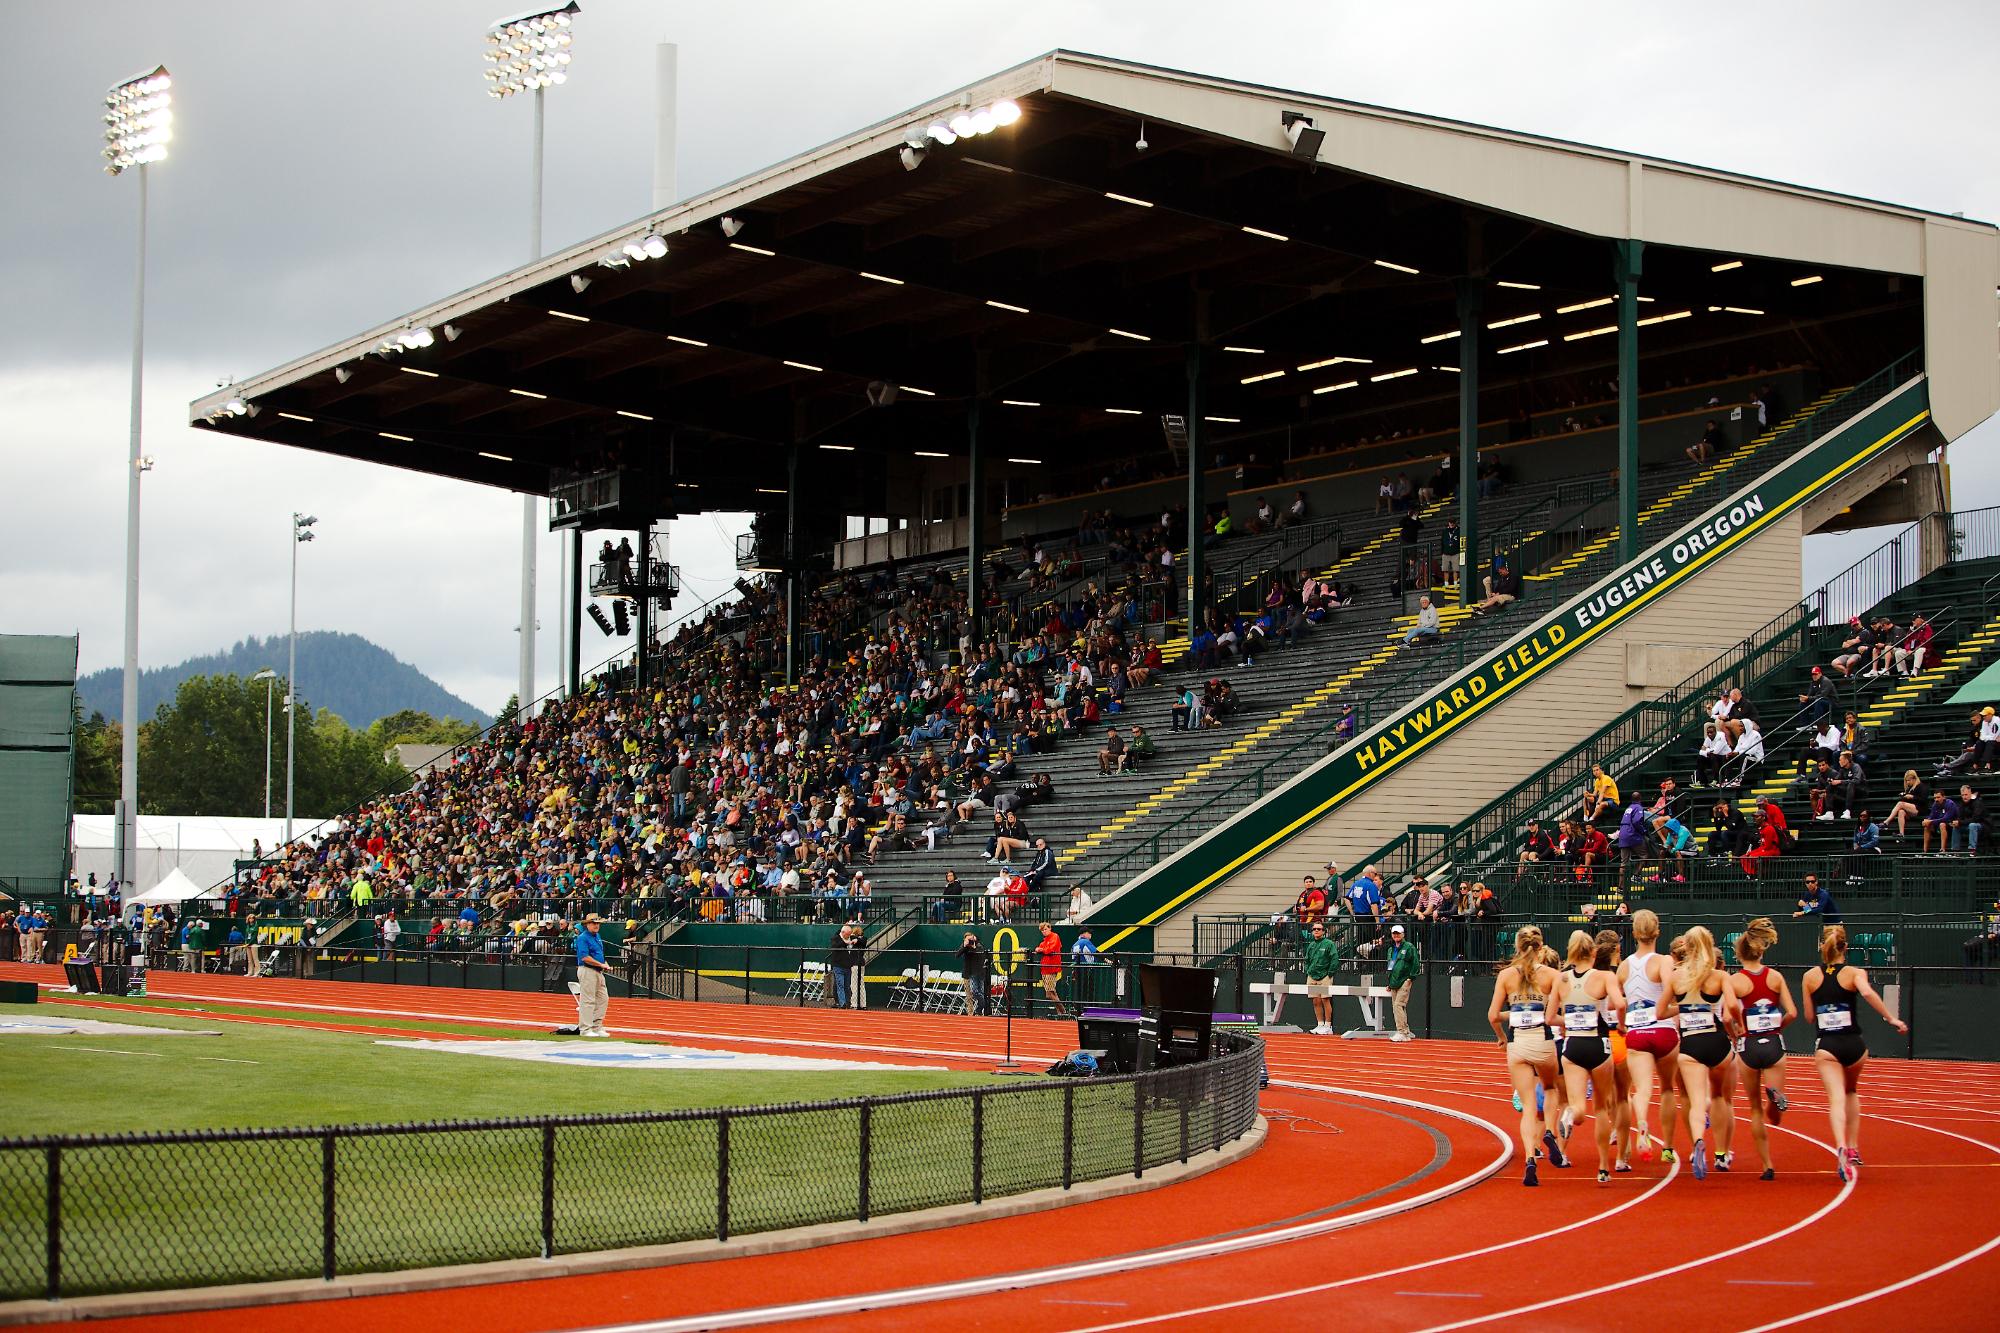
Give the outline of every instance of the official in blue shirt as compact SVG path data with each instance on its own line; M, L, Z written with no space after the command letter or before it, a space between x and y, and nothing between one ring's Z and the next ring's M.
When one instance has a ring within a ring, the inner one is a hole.
M609 1035L603 1025L608 1005L608 991L604 975L609 972L600 935L601 917L594 912L584 918L583 927L576 937L578 1035L602 1037Z

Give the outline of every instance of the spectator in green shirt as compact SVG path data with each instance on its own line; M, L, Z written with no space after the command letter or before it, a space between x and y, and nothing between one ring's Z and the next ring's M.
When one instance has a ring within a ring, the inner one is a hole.
M356 878L351 891L351 902L356 913L366 914L376 897L371 882L363 875Z
M1325 921L1316 919L1311 926L1310 939L1305 948L1307 979L1307 992L1313 1007L1316 1022L1312 1032L1317 1035L1331 1035L1333 1031L1330 986L1330 980L1338 961L1337 945L1328 937Z
M1415 980L1421 972L1422 962L1418 945L1412 940L1407 940L1403 925L1397 924L1391 927L1387 979L1387 983L1393 992L1393 1008L1397 1031L1391 1036L1394 1041L1408 1041L1414 1039L1408 1024L1408 1000Z

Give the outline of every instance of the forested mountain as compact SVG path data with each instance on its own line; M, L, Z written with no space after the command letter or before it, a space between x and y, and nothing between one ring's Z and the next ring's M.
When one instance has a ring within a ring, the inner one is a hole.
M316 630L298 635L298 672L301 695L316 709L330 710L356 729L365 729L378 718L404 711L414 711L486 725L490 718L415 668L359 635ZM161 704L172 703L182 682L197 675L236 675L246 679L267 667L280 673L280 691L287 663L287 638L276 636L268 639L248 638L219 653L194 658L175 666L142 671L139 692L141 721L151 720ZM84 716L100 712L107 720L120 721L122 672L114 667L84 675L77 683Z

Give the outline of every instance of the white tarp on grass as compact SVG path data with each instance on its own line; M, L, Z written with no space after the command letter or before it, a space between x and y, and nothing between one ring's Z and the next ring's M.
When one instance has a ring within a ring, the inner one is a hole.
M506 1040L380 1040L377 1044L403 1049L520 1060L574 1067L641 1069L754 1071L838 1071L939 1072L943 1066L913 1066L679 1047L614 1041Z
M62 1016L10 1016L0 1016L0 1036L220 1036L218 1031L138 1025Z

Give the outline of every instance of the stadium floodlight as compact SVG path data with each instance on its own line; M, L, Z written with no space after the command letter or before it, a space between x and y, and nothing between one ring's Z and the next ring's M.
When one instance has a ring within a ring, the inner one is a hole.
M316 516L296 512L292 514L291 584L288 674L287 679L287 784L285 804L285 840L288 845L293 836L295 781L295 739L298 691L296 687L297 591L298 550L301 545L314 540L315 534L311 530L318 521Z
M264 785L263 818L269 821L272 772L272 761L271 757L273 690L277 674L274 669L265 668L251 677L250 682L264 681L267 685L266 738L264 749L266 759Z
M922 163L926 154L926 147L920 143L906 143L898 149L899 160L906 171L915 171Z
M947 147L960 139L972 138L1015 123L1021 119L1023 113L1018 104L1010 99L1002 99L991 104L977 107L965 107L947 117L940 117L928 123L922 137Z
M745 224L742 220L731 216L725 216L720 221L719 226L726 239L733 239L742 231Z
M141 476L151 465L142 453L142 388L148 165L165 161L172 136L171 77L163 64L112 85L105 97L103 158L106 172L114 177L136 167L139 185L134 341L131 371L127 504L120 798L117 809L117 877L129 889L137 874L138 766L138 630Z
M546 90L567 81L572 55L572 27L581 7L573 0L559 8L536 10L492 23L485 36L486 79L490 96L500 100L525 91L534 93L530 260L542 256L543 152ZM534 698L536 550L538 497L530 491L522 494L522 528L518 700L525 714ZM563 617L562 636L569 636L568 617ZM665 242L661 240L657 254L665 254Z
M1325 131L1317 128L1312 117L1293 111L1282 111L1281 116L1281 126L1291 146L1292 153L1299 158L1310 161L1316 159L1325 138Z

